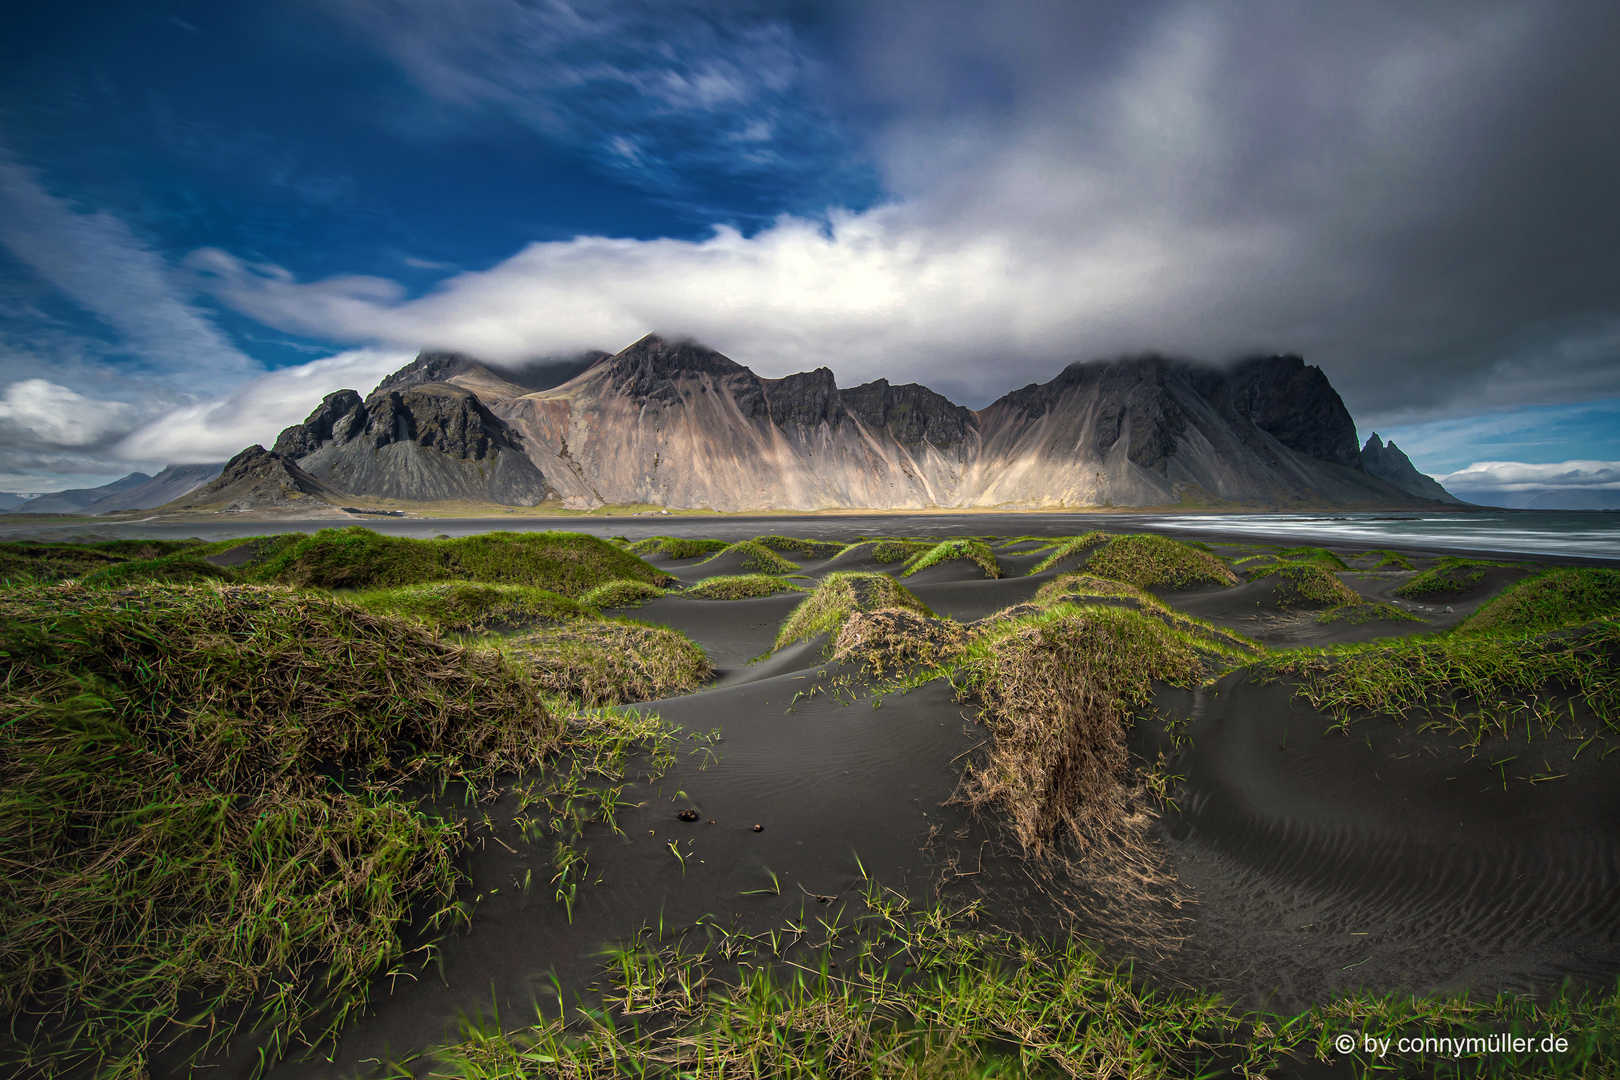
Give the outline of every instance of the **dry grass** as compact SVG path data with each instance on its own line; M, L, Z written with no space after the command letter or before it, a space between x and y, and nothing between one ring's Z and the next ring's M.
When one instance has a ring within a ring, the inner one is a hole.
M666 590L642 581L618 579L600 585L586 593L579 599L582 604L600 609L638 606L645 601L658 598L667 594Z
M524 662L532 679L542 687L594 707L653 700L693 692L711 677L714 671L703 650L683 634L666 627L644 625L623 619L561 626L511 639L504 649Z
M820 634L837 635L846 620L855 613L897 608L910 610L931 618L934 614L921 600L887 574L871 572L839 572L826 575L811 594L799 604L784 622L773 645L774 650Z
M953 664L966 649L968 638L966 629L952 620L932 618L908 608L887 608L869 612L855 612L846 619L833 642L833 661L855 661L869 677L882 677L920 668L933 669Z
M981 720L993 731L993 746L984 761L971 766L959 797L973 809L996 807L1007 815L1012 831L1027 854L1039 858L1055 854L1067 839L1084 849L1096 832L1118 823L1127 801L1125 722L1149 702L1154 679L1190 686L1199 672L1199 656L1187 642L1156 619L1139 612L1110 607L1062 608L1015 622L1000 633L976 641L959 669L958 691L982 703Z
M0 591L0 795L0 1004L11 1017L47 1016L48 1047L11 1047L47 1075L68 1067L139 1076L152 1046L174 1035L182 998L204 1015L253 1001L258 1022L283 1045L314 1016L334 1030L365 999L371 978L402 955L398 934L413 901L452 894L460 832L390 793L408 777L459 777L484 786L499 772L532 768L558 743L563 725L521 671L494 652L448 645L420 626L324 598L261 587L133 588L117 592L64 585Z
M1236 585L1239 579L1218 557L1185 543L1149 533L1115 537L1086 560L1085 569L1089 574L1126 582L1144 588L1188 589L1206 585Z

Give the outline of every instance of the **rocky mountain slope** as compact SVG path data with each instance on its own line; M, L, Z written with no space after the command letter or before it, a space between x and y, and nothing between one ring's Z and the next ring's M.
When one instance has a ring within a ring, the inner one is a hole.
M1418 471L1404 453L1392 442L1385 445L1375 431L1360 451L1366 471L1421 499L1433 500L1445 503L1462 505L1463 501L1450 493L1438 482L1431 477Z
M168 466L155 477L138 486L103 498L86 506L79 512L88 515L97 515L119 511L148 509L157 507L186 495L218 477L224 468L224 462L186 465Z
M276 510L328 510L342 500L342 493L300 468L289 458L256 445L246 449L228 462L216 478L162 508L169 511L213 510L218 511Z
M1048 383L1025 386L974 413L917 384L895 386L882 379L845 389L826 367L770 380L704 346L648 335L615 355L580 358L577 374L558 385L534 389L460 354L425 353L364 398L351 389L329 395L306 421L283 432L273 451L340 493L412 501L463 500L526 506L553 498L574 509L609 504L642 504L733 511L760 509L1216 505L1388 507L1449 498L1388 480L1369 467L1356 443L1354 422L1323 373L1294 356L1257 357L1224 370L1153 356L1071 364Z

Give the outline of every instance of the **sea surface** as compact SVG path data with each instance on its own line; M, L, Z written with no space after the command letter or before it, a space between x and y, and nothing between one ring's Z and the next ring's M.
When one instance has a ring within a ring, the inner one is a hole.
M179 523L156 520L109 523L94 518L42 521L23 515L0 515L0 539L76 540L197 537L208 540L356 524L388 534L423 537L471 535L496 530L572 530L637 539L656 534L740 540L768 532L848 542L864 536L1070 535L1097 528L1113 532L1152 531L1201 539L1225 538L1296 544L1339 545L1448 553L1620 562L1620 512L1482 510L1462 512L1151 514L1076 512L732 515L661 515L538 517L520 515L479 518L356 517L353 521L265 519L231 514Z

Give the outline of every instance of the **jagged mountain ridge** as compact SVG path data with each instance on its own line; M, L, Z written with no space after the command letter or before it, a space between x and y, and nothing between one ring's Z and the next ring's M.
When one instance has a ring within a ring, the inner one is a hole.
M1417 470L1406 455L1392 442L1384 444L1375 431L1369 437L1361 452L1366 471L1421 499L1429 499L1451 504L1463 504L1463 500L1452 495L1439 482Z
M539 491L572 507L636 503L730 511L764 509L1134 506L1181 504L1413 506L1419 497L1367 471L1356 443L1354 422L1323 373L1294 356L1259 357L1224 370L1153 356L1071 364L1048 383L1023 386L975 413L918 384L895 386L882 379L844 390L826 367L770 380L704 346L649 335L611 357L599 357L562 385L531 392L463 355L426 353L363 399L352 390L330 395L305 423L283 431L275 450L347 494L429 501L452 497L426 473L450 460L478 461L475 444L510 462L518 450L535 473L520 496L485 482L485 502L525 503ZM459 401L461 437L440 439L432 417L449 407ZM413 471L383 457L391 446L408 446L422 465Z

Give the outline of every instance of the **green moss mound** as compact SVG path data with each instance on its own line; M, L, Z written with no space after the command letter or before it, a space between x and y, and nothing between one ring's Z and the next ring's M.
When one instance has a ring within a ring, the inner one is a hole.
M638 606L645 601L667 595L666 590L642 581L620 579L605 583L584 594L579 603L599 609Z
M152 559L132 560L107 566L85 575L79 579L82 584L93 587L121 587L143 583L192 584L210 581L231 582L237 580L239 575L231 569L215 565L189 551Z
M1276 553L1279 559L1296 562L1302 561L1322 566L1334 570L1345 570L1349 568L1341 558L1332 552L1320 547L1302 546L1280 549Z
M915 556L907 564L901 576L908 576L930 567L954 560L964 560L972 563L981 569L988 578L996 579L1002 577L1002 571L992 550L981 540L966 538L958 538L944 541Z
M811 560L821 560L834 558L847 546L839 543L775 535L757 536L753 541L776 552L796 552Z
M1544 632L1620 615L1620 570L1601 568L1557 568L1519 582L1485 604L1458 627L1458 633L1520 634Z
M1434 568L1419 574L1394 590L1394 595L1408 599L1422 599L1460 594L1478 585L1484 579L1484 568L1493 564L1452 557L1442 558Z
M592 707L654 700L695 691L712 676L713 669L703 650L686 636L670 628L634 623L626 619L565 625L512 639L507 650L526 664L532 679L547 690L568 696Z
M529 586L492 584L456 581L360 592L345 597L348 601L373 612L403 616L440 630L464 633L484 632L492 625L512 625L597 617L597 612L579 602L550 591Z
M1090 531L1080 536L1064 539L1053 544L1050 551L1044 559L1028 572L1031 574L1043 573L1062 561L1084 554L1094 548L1114 538L1112 534L1100 531Z
M840 552L835 561L860 557L868 557L880 563L904 563L935 546L933 542L885 539L858 541L847 546Z
M887 574L872 572L839 572L827 575L785 620L774 645L775 649L824 633L835 637L847 619L855 613L897 608L908 610L930 617L935 615L921 600Z
M1236 585L1238 578L1219 558L1182 542L1152 534L1134 534L1113 538L1087 560L1085 568L1089 574L1127 582L1142 588L1188 589L1206 585Z
M1163 607L1162 602L1146 591L1128 583L1084 573L1067 573L1045 584L1037 591L1034 599L1037 604L1048 604L1086 600L1096 598L1128 598L1148 606Z
M765 574L718 576L704 579L682 593L684 597L708 600L737 600L775 595L779 593L804 591L801 587L780 576Z
M74 1041L9 1050L69 1071L138 1072L151 1043L177 1034L171 1022L182 994L190 1017L253 1001L267 1002L259 1019L285 1046L312 1016L334 1025L364 1001L370 981L402 957L399 936L414 902L453 897L460 828L426 816L391 792L407 778L460 777L483 784L500 771L532 768L557 741L562 725L521 670L494 652L446 644L420 626L332 600L264 587L137 587L117 592L65 585L12 588L0 597L0 799L0 857L7 869L0 899L0 1007L13 1016L75 1010Z
M40 543L25 541L0 542L0 582L35 583L77 579L94 572L137 560L152 560L202 546L202 541L117 540L91 543Z
M666 536L655 536L641 540L629 545L628 549L632 554L642 557L653 554L662 554L671 559L678 560L692 559L724 550L728 545L725 541L706 539L694 539Z
M1125 805L1125 776L1128 757L1125 726L1131 715L1149 706L1155 679L1190 688L1200 671L1196 650L1157 619L1134 610L1102 606L1077 609L1061 608L1022 619L972 644L957 673L960 693L981 703L981 721L994 733L988 757L972 766L964 779L962 799L972 808L999 808L1026 853L1037 858L1055 854L1066 841L1085 849L1097 831L1119 819Z
M1396 622L1425 622L1420 617L1413 615L1387 603L1375 602L1359 602L1334 608L1317 617L1317 623L1328 624L1343 621L1356 625L1363 625L1369 622L1379 621Z
M1280 562L1259 568L1251 575L1251 581L1271 576L1276 579L1278 603L1284 607L1333 607L1362 604L1361 597L1326 566L1317 562Z
M799 566L779 555L770 548L753 541L742 541L731 545L702 562L700 566L727 556L738 557L741 569L759 574L784 575L799 572Z
M385 536L362 527L324 530L301 539L252 568L248 576L256 580L303 587L366 589L420 584L433 581L460 580L533 586L575 598L608 581L625 578L660 586L675 579L629 553L597 537L578 532L498 532L447 540L425 540Z
M1358 557L1365 558L1378 557L1371 569L1380 569L1388 567L1405 571L1410 571L1415 569L1409 558L1401 553L1392 550L1380 549L1366 552Z

